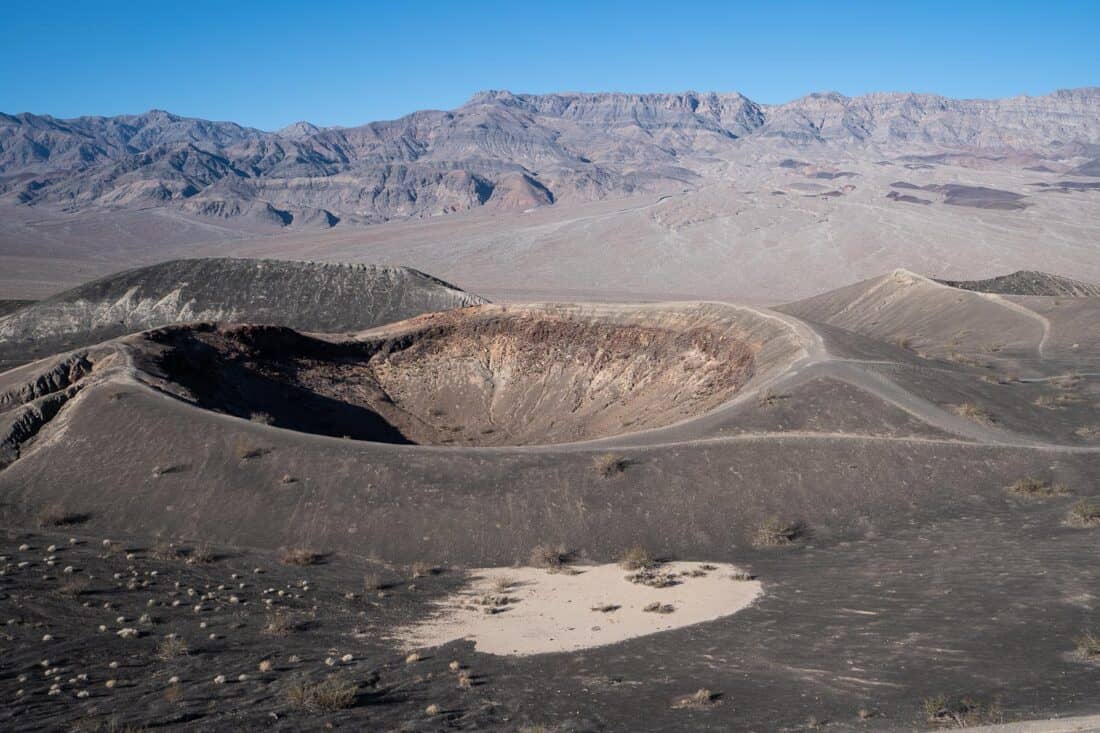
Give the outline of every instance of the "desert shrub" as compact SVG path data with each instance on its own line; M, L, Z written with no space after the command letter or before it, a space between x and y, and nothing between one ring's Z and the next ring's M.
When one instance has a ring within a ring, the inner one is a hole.
M1005 720L999 702L995 700L987 703L976 701L969 697L951 698L945 695L939 695L925 699L921 705L927 721L954 728L963 728L1000 723Z
M78 598L89 590L90 582L87 577L78 576L70 579L65 582L58 588L58 592L62 595L71 598Z
M663 604L659 602L653 602L642 608L643 612L663 614L669 614L675 612L675 607L670 604Z
M672 701L672 707L677 709L688 708L705 708L709 705L713 705L717 701L718 697L715 693L709 690L704 687L682 697Z
M322 555L307 548L299 547L285 549L280 555L280 559L283 564L297 566L309 566L318 563L322 557Z
M254 411L249 415L249 420L254 423L266 425L272 425L275 421L273 417L268 413L260 411Z
M753 544L759 547L774 547L791 545L804 538L808 533L808 527L804 522L784 520L777 517L770 517L757 529L754 539Z
M1100 634L1091 631L1087 631L1076 639L1078 654L1084 658L1093 659L1100 658Z
M621 554L619 561L620 566L626 570L634 571L650 567L656 564L656 560L649 552L646 548L640 545L633 545Z
M245 436L241 435L234 440L233 447L233 454L240 460L244 461L260 457L266 454L268 450L253 443Z
M988 425L995 423L996 421L985 409L980 406L973 403L964 403L951 406L951 411L958 416L967 418L979 424Z
M40 508L36 515L36 521L39 526L45 528L67 526L84 522L88 519L88 515L69 511L61 503L51 503Z
M363 586L366 591L375 591L385 589L388 585L380 573L368 573L364 575Z
M421 561L413 564L412 569L413 578L425 577L437 574L438 570L437 566L431 563Z
M790 395L788 394L772 392L771 390L766 390L760 397L758 401L758 406L762 408L771 408L777 406L781 401L790 399Z
M529 559L530 566L545 568L553 570L559 570L569 563L572 557L572 553L562 544L555 546L545 544L541 544L532 549Z
M287 614L280 612L275 612L267 617L266 623L262 630L262 633L274 636L284 636L296 630L298 625L295 620Z
M182 553L179 548L169 541L161 540L156 543L152 549L151 553L155 559L167 561L180 559Z
M214 562L218 558L212 546L207 543L203 543L193 547L187 557L188 564L209 564Z
M608 478L624 472L628 465L627 459L623 456L611 453L605 453L595 457L593 462L595 470L601 477Z
M177 637L166 637L157 644L156 651L157 658L163 661L168 661L188 654L189 650L188 646L185 641Z
M357 685L351 681L332 676L321 682L311 682L307 680L300 680L290 685L286 693L287 701L292 707L314 713L322 713L333 712L354 706L358 691Z
M1017 494L1034 497L1047 497L1063 495L1070 493L1066 487L1033 477L1025 477L1017 481L1007 488L1011 492Z
M1093 499L1082 499L1073 505L1070 510L1069 517L1070 522L1077 525L1090 527L1100 524L1100 502Z

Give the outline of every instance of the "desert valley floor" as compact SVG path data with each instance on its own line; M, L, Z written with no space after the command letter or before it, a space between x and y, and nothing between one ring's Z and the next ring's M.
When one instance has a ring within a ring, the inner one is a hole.
M656 302L492 302L414 270L256 260L173 261L110 277L36 302L12 303L0 321L0 624L0 726L23 730L387 730L666 731L918 730L1066 717L1031 730L1088 730L1100 712L1100 566L1100 294L1087 283L1030 271L983 282L942 282L902 269L774 308L689 298Z

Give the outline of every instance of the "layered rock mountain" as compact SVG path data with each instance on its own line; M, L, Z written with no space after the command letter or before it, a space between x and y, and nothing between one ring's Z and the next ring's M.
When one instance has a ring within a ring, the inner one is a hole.
M505 91L482 91L454 111L419 111L398 119L348 128L323 128L301 121L276 132L179 116L158 109L139 115L66 119L34 114L0 115L0 199L27 205L49 205L77 211L94 208L168 206L202 217L246 220L270 226L331 226L343 220L366 222L443 214L480 207L517 209L690 187L719 173L725 163L755 146L823 147L869 153L926 154L966 151L1024 151L1064 162L1076 175L1095 176L1100 142L1100 87L994 100L961 100L926 94L810 95L782 105L761 105L739 94L515 94Z

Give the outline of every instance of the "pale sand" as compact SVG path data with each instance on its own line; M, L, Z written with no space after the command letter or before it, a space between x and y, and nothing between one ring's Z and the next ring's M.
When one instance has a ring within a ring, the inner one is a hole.
M734 580L731 576L739 571L734 565L714 563L700 578L681 575L708 564L697 562L675 562L662 565L657 571L676 575L677 584L660 589L625 580L630 573L616 564L571 566L564 572L551 572L544 569L503 567L471 570L472 583L440 602L439 612L426 620L398 631L396 636L410 649L436 646L458 639L474 640L478 651L500 655L524 655L577 651L726 617L750 605L762 591L759 580ZM480 598L504 595L510 600L496 613L488 613ZM642 608L654 602L674 607L671 613L645 612ZM497 580L512 581L507 590L497 590ZM608 605L620 607L606 613L592 608Z

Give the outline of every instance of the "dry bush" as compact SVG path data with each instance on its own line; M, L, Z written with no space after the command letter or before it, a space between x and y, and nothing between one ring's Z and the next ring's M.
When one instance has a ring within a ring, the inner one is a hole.
M275 421L273 417L268 413L260 411L255 411L250 414L249 419L251 422L264 425L273 425Z
M78 576L70 579L65 582L58 588L58 592L62 595L71 598L78 598L89 590L90 582L88 578L83 576Z
M980 424L987 425L991 425L997 421L982 407L973 403L963 403L950 406L951 411L958 416L966 418Z
M61 503L51 503L39 509L36 515L36 521L38 525L43 528L68 526L81 523L88 519L88 515L69 511Z
M640 545L633 545L621 554L619 561L620 566L625 570L634 571L651 567L657 564L657 561L647 549Z
M514 587L517 581L508 577L498 577L493 582L493 587L497 592L502 593L506 592Z
M297 566L309 566L318 563L323 555L304 547L286 548L280 555L280 559L283 564Z
M675 578L671 574L647 567L630 574L625 578L628 582L655 588L663 588L678 585L680 581Z
M696 708L704 708L714 704L717 700L717 696L708 689L702 688L694 693L675 699L671 705L673 709Z
M1087 426L1083 426L1075 429L1074 433L1078 436L1085 439L1092 439L1100 437L1100 425L1089 425Z
M1082 657L1088 659L1095 659L1100 658L1100 636L1094 632L1087 631L1076 639L1077 647L1077 653Z
M659 602L653 602L642 608L643 612L646 612L662 614L669 614L675 612L675 607L670 604L663 604Z
M790 399L791 395L782 393L777 393L767 390L760 397L758 401L758 406L762 408L771 408L777 406L781 401Z
M358 687L354 682L333 676L317 683L306 680L300 680L292 684L286 691L287 701L292 707L314 713L327 713L353 707L358 694Z
M1061 496L1070 493L1066 487L1033 477L1026 477L1017 481L1007 488L1013 493L1031 497L1044 497Z
M1093 499L1082 499L1073 505L1070 510L1069 517L1069 521L1074 524L1081 526L1091 527L1100 524L1100 502Z
M189 650L187 643L181 639L176 637L166 637L157 644L156 651L157 658L163 661L169 661L188 654Z
M274 636L284 636L296 630L298 626L297 622L293 618L282 612L276 612L267 616L267 621L261 633Z
M565 567L572 558L572 553L562 544L555 546L540 544L531 551L529 562L532 567L539 567L554 570L559 570Z
M388 585L381 575L378 573L367 573L364 577L363 586L366 591L376 591L385 589Z
M233 444L233 455L242 461L249 460L260 457L266 454L268 450L253 443L245 436L241 435L236 438Z
M969 697L949 698L944 694L924 699L922 706L926 719L930 722L953 728L964 728L1003 723L1004 719L1000 703L995 700L988 703L979 702Z
M758 547L770 547L789 546L804 538L808 533L808 527L804 521L783 520L777 517L770 517L758 528L753 541L754 545Z
M161 540L156 543L152 549L151 553L155 559L166 561L178 560L182 554L180 549L172 543L164 540Z
M413 564L412 569L412 574L414 578L426 577L434 575L438 573L438 568L436 565L426 562L421 561Z
M628 465L628 460L623 456L611 453L606 453L596 456L592 462L596 471L601 477L607 478L624 472Z
M207 543L202 543L192 548L187 557L188 564L208 564L212 563L217 559L217 555L211 545Z

